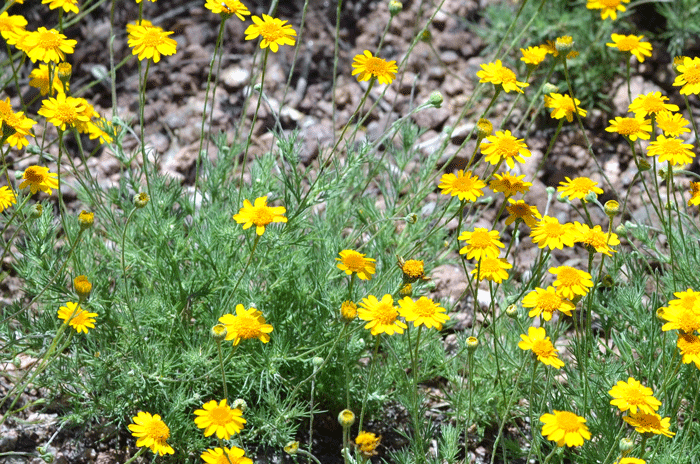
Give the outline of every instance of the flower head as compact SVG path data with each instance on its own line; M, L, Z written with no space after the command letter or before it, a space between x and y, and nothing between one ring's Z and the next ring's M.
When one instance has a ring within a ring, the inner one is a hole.
M193 420L199 429L204 429L204 437L208 437L216 433L217 438L229 440L232 435L239 433L243 428L246 421L242 416L242 411L238 409L233 409L227 405L227 399L223 399L219 404L214 399L202 405L202 409L195 410L194 413L197 417Z
M486 185L483 181L476 176L473 176L471 171L464 172L463 170L459 170L457 175L450 173L442 175L438 187L442 189L441 193L446 195L457 196L460 201L475 201L478 197L483 196L482 190Z
M244 456L245 452L243 449L234 446L231 448L219 448L209 449L203 453L200 456L205 463L210 464L253 464L253 461L249 458Z
M589 9L601 9L601 18L604 20L608 18L615 20L617 19L617 12L625 12L627 8L621 4L624 3L629 3L631 0L588 0L587 7Z
M2 186L0 189L0 212L4 211L7 208L13 204L16 204L16 195L11 189L6 186Z
M635 56L640 63L644 62L645 56L650 57L652 54L652 45L648 42L642 42L643 36L627 35L622 35L613 33L611 36L613 43L607 43L606 45L613 48L617 48L619 51L628 52Z
M65 60L65 53L72 54L77 41L69 39L58 31L53 29L48 30L44 27L39 27L37 31L28 33L23 39L22 48L25 51L32 62L41 61L46 63L51 62L57 62Z
M381 435L377 437L374 433L360 431L355 440L355 445L359 450L362 455L366 458L369 458L377 454L376 449L379 444L381 439Z
M582 224L577 221L575 224L575 228L577 233L576 241L588 247L596 252L605 254L610 257L616 250L612 249L611 246L615 246L620 244L617 234L611 232L609 234L603 231L600 225L597 225L591 228L586 224Z
M336 266L348 275L355 273L362 280L370 280L373 274L375 274L375 259L365 257L366 255L353 250L346 249L339 252L340 257L335 260L340 262Z
M61 91L54 97L50 97L42 101L42 107L36 112L40 115L43 116L51 123L64 132L70 126L78 128L82 124L87 123L91 117L88 110L89 103L84 99L67 96Z
M523 157L529 157L531 154L523 140L524 139L516 139L509 130L504 131L498 131L495 135L487 137L480 146L482 153L486 155L486 161L494 165L498 164L505 161L510 168L514 168L514 160L524 164L525 161Z
M354 320L357 315L357 305L353 302L349 300L345 300L341 305L340 313L342 318L348 321Z
M95 318L99 314L95 313L89 312L81 308L79 304L74 302L68 301L66 305L59 308L58 313L58 318L64 320L64 323L69 325L75 329L78 333L82 332L88 334L88 328L94 328Z
M507 269L511 269L513 266L504 258L488 257L480 260L476 268L471 271L469 275L477 275L477 279L481 281L485 279L493 282L499 284L508 278L508 274Z
M22 148L28 144L27 136L35 137L30 131L36 122L26 117L23 112L14 112L11 105L10 98L8 97L4 100L0 100L0 125L4 132L9 127L15 131L4 141L11 146L17 148Z
M690 129L686 127L690 122L684 118L682 114L678 113L673 113L665 110L656 114L656 120L657 126L665 133L663 134L669 137L677 137L683 133L690 132Z
M536 227L542 217L535 205L529 205L523 200L515 200L511 198L508 198L509 205L505 209L509 213L509 217L506 219L505 224L509 225L518 220L522 221L530 228Z
M653 413L638 412L622 418L623 420L635 428L638 433L650 433L672 437L676 433L669 431L670 423L670 418L668 417L662 419L660 415Z
M522 54L521 61L525 62L527 65L535 67L539 65L546 57L548 53L547 49L543 47L539 46L529 47L526 49L520 49Z
M51 89L56 93L64 92L63 84L60 79L57 72L54 71L53 80L53 85L51 86L49 82L49 70L48 65L42 63L39 67L32 70L29 76L30 80L29 85L40 90L41 95L47 95ZM69 85L67 82L66 86L66 90L69 90Z
M397 319L398 315L397 309L394 305L394 301L390 294L385 294L380 301L375 296L371 295L363 299L359 305L358 313L358 317L363 320L368 322L363 328L370 329L372 335L377 335L383 333L390 335L397 333L402 334L407 325L403 322Z
M358 81L366 81L375 76L380 84L391 84L398 69L395 61L388 62L378 57L374 57L370 51L364 50L363 54L357 54L354 58L352 75L357 75Z
M593 287L592 276L588 273L569 266L550 267L549 272L557 277L553 284L557 292L565 298L572 300L578 296L582 296L588 293L589 289Z
M262 235L265 231L265 227L271 223L278 222L287 223L287 218L283 215L286 211L285 206L273 207L267 206L267 196L256 198L253 205L248 199L244 200L244 206L238 211L240 212L232 217L238 224L242 223L244 231L255 224L257 235Z
M587 177L579 177L572 179L565 177L566 181L564 182L560 182L560 186L556 190L562 193L562 197L567 198L570 200L579 199L585 203L585 198L589 193L593 193L597 195L604 194L603 190L596 186L599 184Z
M638 95L630 104L628 110L641 117L644 117L651 114L656 114L665 111L679 111L679 106L663 102L670 99L663 95L658 91Z
M74 288L79 297L83 300L87 298L90 294L92 289L92 285L88 279L86 275L80 275L75 277L73 283Z
M32 194L34 194L39 190L51 195L53 188L58 188L58 181L54 178L58 175L54 173L50 173L48 168L34 165L35 166L30 166L25 170L22 178L23 182L19 185L19 189L29 186Z
M282 20L263 14L263 18L256 16L252 16L253 25L248 26L245 32L246 35L245 40L254 40L262 35L262 40L260 44L260 48L265 48L269 47L271 51L276 53L279 49L279 45L287 45L294 46L296 42L294 38L297 34L290 24L288 25L286 20Z
M165 442L169 437L170 433L169 429L158 414L152 415L147 412L140 411L136 416L132 418L133 423L128 426L134 437L138 438L136 446L150 448L156 455L174 454L174 449Z
M544 424L541 433L549 440L557 442L557 445L561 447L565 445L570 447L583 445L584 441L592 438L588 428L585 424L586 419L571 412L553 410L554 414L545 414L541 416L539 420Z
M242 304L236 305L236 315L226 314L219 318L219 321L226 326L227 332L226 340L233 340L233 346L238 345L241 339L245 339L258 338L261 342L268 343L270 339L269 333L273 332L273 327L267 323L261 312L254 307L246 310Z
M662 318L667 321L662 327L662 331L678 330L683 333L691 334L700 329L700 303L692 301L691 297L686 299L676 300L669 301L669 306L664 308ZM678 292L673 295L683 294L688 292ZM681 303L673 303L679 301Z
M548 216L544 216L532 229L530 235L532 239L533 243L537 244L539 248L549 247L551 249L563 249L564 246L569 247L573 247L576 239L576 233L573 224L569 223L560 224L557 218Z
M138 60L151 59L156 63L160 62L161 55L168 56L176 53L176 41L168 37L174 33L171 31L165 31L161 28L155 25L135 25L131 26L128 36L128 46L133 48L132 55L138 55Z
M650 120L645 119L641 117L636 116L634 117L617 117L613 120L609 121L611 125L605 129L608 132L616 132L632 141L636 141L639 138L645 140L650 139L650 133L652 129Z
M24 32L28 22L23 16L17 15L9 15L6 11L1 13L0 14L0 35L6 40L14 34L18 32Z
M553 313L558 310L568 316L572 316L571 311L575 310L575 305L557 293L554 287L550 286L546 289L536 288L525 296L522 301L522 306L526 308L532 308L528 314L529 317L535 317L541 315L543 320L547 321L551 320Z
M658 156L658 162L669 162L673 165L682 165L691 163L695 156L692 150L694 145L683 143L684 141L678 138L667 138L663 135L659 135L656 140L651 142L647 148L647 156Z
M458 237L459 240L466 241L467 245L460 250L460 254L466 254L466 259L472 259L481 260L482 258L497 257L500 252L499 248L505 248L505 246L499 239L499 232L492 230L490 231L485 228L475 228L473 232L467 231L462 232Z
M682 357L682 362L687 365L692 361L699 370L700 368L700 338L694 334L686 333L678 333L677 346Z
M523 194L527 193L532 185L532 183L524 181L525 175L515 176L507 172L500 174L495 174L493 180L489 183L489 187L495 192L498 193L503 192L506 197L512 196L518 193Z
M52 10L62 8L66 13L71 12L78 14L79 12L77 0L42 0L42 4L49 4L49 8Z
M226 19L234 15L236 15L241 21L245 21L245 16L252 15L248 9L244 4L237 0L207 0L204 7L208 9L213 13L222 15Z
M700 93L700 57L696 57L692 58L684 56L683 63L676 68L679 75L675 79L672 86L682 86L679 92L683 95L698 94Z
M695 206L700 205L700 182L690 182L691 196L691 197L688 201L688 206L695 205Z
M403 281L407 283L411 283L415 282L420 279L425 280L429 280L429 278L425 276L424 264L422 260L408 259L410 260L404 260L400 257L397 263L402 272L403 277Z
M652 389L644 386L638 381L632 377L629 377L627 382L619 381L608 393L614 398L610 402L611 405L616 406L623 412L629 410L633 415L639 411L649 414L653 414L658 409L661 404L653 395Z
M585 117L588 112L580 107L580 101L577 99L572 99L568 94L564 95L557 93L552 93L544 96L545 107L552 109L551 116L554 119L560 119L566 117L568 122L572 122L574 112L575 110L580 117Z
M528 331L528 335L520 334L521 340L517 346L523 350L530 350L543 364L551 366L558 369L564 366L564 362L559 359L557 355L558 351L553 345L546 333L545 329L541 327L529 327Z
M642 459L631 457L625 457L624 458L620 458L620 459L615 461L613 464L646 464L646 461Z
M522 88L529 86L529 84L524 82L517 82L515 73L511 70L503 66L501 60L496 60L495 62L483 64L481 66L482 70L477 72L477 77L480 78L480 83L491 83L498 87L500 85L505 92L515 91L519 93L523 93Z
M413 322L415 327L423 325L427 328L435 328L441 331L443 323L449 320L449 316L445 313L445 309L437 304L431 299L424 296L415 301L407 296L398 301L400 307L399 310L399 315L409 322Z

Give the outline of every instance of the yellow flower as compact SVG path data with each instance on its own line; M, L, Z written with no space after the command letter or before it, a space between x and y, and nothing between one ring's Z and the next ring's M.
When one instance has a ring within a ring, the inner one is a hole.
M263 20L256 16L252 16L253 25L248 26L245 32L246 35L245 40L253 40L262 35L262 40L260 44L260 48L265 48L269 47L272 52L277 52L279 45L295 45L295 39L291 37L296 36L296 32L291 25L285 24L288 21L270 17L263 13Z
M673 113L669 111L662 111L656 114L656 120L657 126L665 133L663 134L669 137L676 137L684 133L690 132L690 129L686 127L690 122L684 118L682 114L678 113Z
M557 218L553 217L545 216L532 228L530 235L532 239L533 243L537 244L539 248L549 247L551 249L563 249L564 246L569 247L573 247L576 239L576 232L572 223L560 224Z
M626 11L626 7L621 4L624 3L629 3L631 0L588 0L587 7L589 9L601 9L601 16L603 20L607 19L609 17L613 20L617 20L617 11L624 12Z
M543 320L547 321L551 320L552 316L555 311L560 311L568 316L572 316L571 311L575 310L575 305L558 294L556 292L554 287L550 286L546 289L536 288L525 296L522 301L522 306L526 308L532 308L528 314L529 317L534 317L542 315Z
M53 188L58 188L57 174L49 172L49 168L34 165L29 167L25 170L22 178L23 182L19 186L19 190L29 186L32 194L34 194L39 190L51 195Z
M676 433L669 431L670 423L670 418L668 417L662 419L660 415L653 413L650 414L642 412L638 412L638 413L623 417L623 420L635 428L638 433L650 433L664 435L671 438Z
M352 76L357 75L358 81L366 81L375 76L380 84L391 84L398 69L395 61L388 62L378 57L374 57L370 51L364 50L363 54L357 54L354 58Z
M354 320L357 315L357 307L355 303L351 301L347 300L341 304L341 317L347 321Z
M700 205L700 182L690 182L691 193L691 197L688 201L688 206L695 205L695 206Z
M68 126L76 127L77 129L81 124L85 124L91 119L86 113L88 103L85 99L67 96L61 92L55 97L50 97L42 101L42 107L36 112L40 115L43 116L60 130L65 131Z
M94 213L82 210L78 217L78 220L81 230L87 229L93 226L94 222Z
M585 425L586 419L571 412L553 410L554 414L545 414L541 416L539 420L544 424L542 428L542 435L548 439L556 442L558 446L562 447L565 445L569 447L584 445L584 440L589 440L591 437L588 427Z
M696 57L692 58L688 57L684 57L683 62L677 68L678 75L673 82L673 86L682 86L679 92L683 95L698 94L700 93L700 57Z
M379 444L381 439L381 435L377 437L374 433L360 431L357 436L355 440L355 444L364 458L369 458L377 454L376 449Z
M92 289L92 285L88 280L87 276L83 275L78 275L80 276L75 277L73 283L74 288L76 292L81 299L81 300L87 298L90 294Z
M199 429L204 429L204 436L208 437L216 433L217 438L229 440L232 435L240 433L247 421L242 417L243 413L240 409L232 409L227 404L227 399L223 399L219 404L214 399L202 405L202 409L195 410L194 413L197 417L193 420Z
M209 449L200 455L200 456L205 463L210 464L253 464L253 461L249 458L244 456L244 450L234 446L230 449L226 447L222 448Z
M588 112L580 107L580 101L577 99L572 99L568 94L564 95L557 93L553 93L544 96L545 107L552 109L551 116L554 119L560 119L566 117L568 122L572 122L575 109L579 116L585 117Z
M49 4L49 8L52 10L62 8L66 13L71 12L78 14L79 12L77 0L42 0L42 4Z
M348 275L355 273L362 280L370 280L375 271L375 259L369 258L365 258L366 255L353 250L346 249L339 252L340 258L336 258L336 261L340 261L337 265L337 267Z
M26 19L22 16L18 15L10 15L5 11L0 14L0 34L3 38L7 40L13 34L20 32L25 31L25 28L28 23Z
M129 28L128 41L128 46L133 48L132 55L138 55L138 60L151 59L156 63L160 62L161 55L168 56L176 53L176 41L168 37L174 32L170 31L165 31L160 27L149 25L134 25Z
M30 73L29 78L30 78L29 85L40 90L41 95L47 95L50 89L49 80L49 67L45 64L41 64ZM61 81L58 76L58 72L54 71L52 88L55 93L59 93L64 91L63 83ZM69 84L66 82L66 90L69 90Z
M506 210L509 214L509 216L506 220L504 224L509 225L518 220L520 220L526 224L530 228L536 227L538 223L542 218L536 206L527 204L524 200L515 200L511 198L508 198L509 207L507 205Z
M503 192L506 197L512 196L518 193L523 194L527 193L532 183L523 181L525 174L518 176L514 176L507 172L494 175L494 179L490 182L489 186L495 193Z
M37 31L28 33L23 39L22 48L25 51L32 62L41 61L46 63L64 61L66 53L72 54L77 41L69 39L64 35L53 29L48 30L44 27L39 27Z
M246 310L242 304L236 305L236 315L226 314L219 318L219 322L225 325L227 330L227 334L225 340L233 340L233 346L238 345L242 339L258 338L262 343L268 343L270 339L269 333L273 332L273 326L267 323L262 313L253 307Z
M605 254L610 257L616 250L612 249L611 246L615 246L620 244L617 234L604 232L599 224L591 228L586 224L582 224L577 221L575 224L576 233L577 233L576 241L592 249L596 252Z
M593 287L592 276L588 273L569 266L550 267L549 272L557 277L553 284L556 289L557 293L570 300L572 300L578 295L582 296L588 293L589 289Z
M546 333L545 329L541 327L529 327L528 331L528 335L520 334L521 341L518 343L518 347L526 351L530 349L540 362L558 369L564 366L564 362L559 359L557 355L558 351L553 345Z
M370 329L372 335L377 335L383 333L391 336L395 333L402 334L407 327L405 323L397 319L398 315L397 309L394 305L394 301L390 294L385 294L380 301L375 296L371 295L363 299L359 306L358 313L358 317L363 320L368 322L363 328Z
M465 231L458 236L458 240L466 241L467 245L459 250L460 254L466 254L466 258L480 260L483 258L493 258L498 256L500 252L499 248L504 248L505 246L499 239L499 232L494 230L489 231L485 228L475 228L473 232Z
M585 197L591 192L597 195L604 194L603 190L597 187L598 183L587 177L579 177L572 179L565 177L566 181L564 182L560 182L560 186L556 190L562 193L562 197L570 200L579 199L585 203Z
M624 458L620 458L620 459L615 461L613 464L646 464L646 461L642 459L631 457L625 457Z
M637 116L644 117L651 114L656 114L665 111L678 111L679 107L676 105L663 102L670 99L657 91L655 92L650 92L647 94L641 94L636 97L629 106L628 111L633 113Z
M614 398L610 402L611 405L616 406L623 412L629 410L633 415L639 411L648 414L652 414L658 409L661 404L653 395L652 389L644 386L638 381L632 377L629 377L627 382L619 381L608 393Z
M493 165L497 165L504 160L510 168L514 168L514 160L524 164L525 161L523 157L529 157L531 154L523 140L524 139L516 139L509 130L504 131L498 131L495 135L487 137L484 142L480 145L481 152L486 155L485 160Z
M477 275L477 279L480 281L485 280L491 281L500 285L504 280L508 279L508 274L507 269L511 269L513 266L505 258L487 257L480 260L476 268L471 271L469 275Z
M616 132L632 141L636 141L639 138L645 140L650 139L650 133L652 129L650 120L635 116L636 117L617 117L613 120L609 121L611 125L605 129L608 132Z
M64 324L67 324L74 328L78 333L82 332L88 334L88 328L94 328L96 313L89 312L81 308L78 303L68 301L66 305L59 308L58 313L58 318L64 320Z
M637 58L640 63L644 62L645 56L652 57L652 45L648 42L642 42L643 36L627 35L622 35L613 33L611 36L613 43L607 43L606 45L612 48L616 48L622 52L629 52Z
M128 426L134 437L138 438L136 446L149 448L157 455L174 454L174 449L165 442L169 437L170 433L169 429L158 414L152 415L147 412L140 411L136 416L132 418L133 423Z
M674 165L682 165L691 163L695 156L692 150L694 145L683 143L683 140L676 138L667 138L663 135L659 135L656 140L651 142L647 148L647 156L658 156L658 161L663 163L667 161Z
M30 131L36 122L26 117L23 112L13 112L11 105L10 98L7 96L5 100L0 100L0 126L4 125L13 128L15 132L6 139L6 143L13 147L21 149L28 144L27 136L35 137Z
M235 14L241 21L245 21L245 16L252 15L248 9L244 4L237 0L207 0L204 7L216 14L221 14L226 19Z
M487 185L476 176L473 176L471 171L464 172L463 170L459 170L457 175L450 173L442 175L438 187L442 189L441 193L447 195L456 196L462 201L474 201L479 197L484 195L481 189Z
M530 84L523 82L517 82L515 73L502 65L501 60L496 60L495 62L483 64L481 66L482 70L477 72L477 75L480 79L479 83L491 83L498 87L500 85L505 92L515 91L519 93L523 93L522 87L526 87Z
M4 210L12 205L12 204L16 204L16 195L11 189L6 186L2 186L0 189L0 212L4 211Z
M403 281L409 283L413 283L420 279L425 280L430 280L425 276L424 265L423 260L418 260L410 259L405 261L400 257L397 263L402 272L403 276Z
M682 362L685 364L689 364L690 362L694 362L696 367L700 370L700 338L693 334L679 332L678 335L677 346L682 357Z
M525 62L526 64L534 67L539 65L545 59L548 52L546 48L539 46L529 47L526 49L520 49L522 54L521 61Z
M399 311L399 315L409 322L413 322L415 327L423 325L427 328L435 328L441 331L443 323L450 319L446 313L446 309L440 306L431 299L424 296L415 301L407 296L398 302L400 307Z
M233 218L238 224L242 223L244 231L254 225L256 226L256 234L261 235L265 232L265 227L271 223L279 222L286 223L288 219L283 215L286 211L285 207L271 207L267 206L267 196L257 198L252 205L248 199L244 200L244 205Z
M662 318L667 321L669 321L662 326L662 331L678 330L683 333L691 334L700 329L700 310L696 309L697 305L670 305L664 308Z

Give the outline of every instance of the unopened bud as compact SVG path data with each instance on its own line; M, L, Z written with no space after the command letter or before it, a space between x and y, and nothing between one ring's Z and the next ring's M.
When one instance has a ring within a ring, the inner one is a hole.
M506 311L506 315L511 318L516 318L518 315L518 309L517 305L513 304L512 304L507 307Z
M355 415L352 411L348 409L344 409L339 413L338 417L338 421L341 426L345 428L350 427L354 424L355 420Z
M231 405L233 409L237 409L241 411L244 414L247 409L247 404L245 400L240 398L237 398Z
M227 329L225 325L221 324L217 324L211 328L210 334L213 339L217 342L220 342L224 340L227 334Z
M85 230L93 226L94 222L94 213L83 210L80 214L78 218L81 230Z
M444 100L442 93L438 91L433 91L430 95L428 102L436 108L440 108L441 107Z
M150 200L150 196L146 193L142 192L133 196L133 203L135 207L140 209L146 206Z
M619 214L619 204L617 201L613 200L608 200L604 205L604 210L606 215L612 218L618 214Z
M403 4L400 2L395 0L391 0L389 3L389 11L391 16L393 17L400 13L401 12L403 8Z
M477 348L479 344L479 342L477 338L473 336L469 336L467 340L467 348L469 352L474 352Z

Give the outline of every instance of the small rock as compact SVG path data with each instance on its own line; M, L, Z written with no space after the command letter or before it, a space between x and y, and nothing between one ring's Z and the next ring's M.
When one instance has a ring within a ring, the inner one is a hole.
M250 76L250 72L248 69L237 66L231 66L222 72L222 81L224 85L228 88L233 90L240 89L249 82Z

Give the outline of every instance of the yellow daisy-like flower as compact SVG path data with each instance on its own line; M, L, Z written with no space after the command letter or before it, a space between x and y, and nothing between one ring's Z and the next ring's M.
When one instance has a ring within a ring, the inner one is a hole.
M592 276L588 273L569 266L550 267L549 272L557 277L553 284L558 294L562 295L566 299L572 300L579 296L586 295L593 286Z
M370 51L364 50L363 54L357 54L354 58L352 76L357 75L358 81L366 81L375 76L380 84L391 84L398 69L395 61L388 62L378 57L374 57Z
M42 64L37 68L32 71L29 76L30 80L29 85L40 90L41 95L47 95L52 87L54 93L58 94L64 91L63 84L59 78L58 72L54 71L53 80L53 85L50 87L49 80L49 70L48 65ZM69 83L66 81L66 90L69 90Z
M629 112L633 112L636 116L644 117L648 115L655 114L665 111L679 111L679 106L664 102L670 99L663 95L658 91L657 91L646 94L639 94L630 104L628 110Z
M340 262L336 266L348 275L355 273L362 280L370 280L373 274L375 274L375 259L365 257L366 255L353 250L346 249L339 252L340 257L335 260Z
M509 215L504 224L509 225L518 220L522 221L530 228L536 227L542 217L535 205L529 205L523 200L515 200L511 198L508 198L509 205L505 208Z
M476 176L472 176L472 171L467 171L459 170L457 175L450 173L442 175L438 187L442 189L441 193L446 195L457 196L460 201L475 201L478 197L483 196L482 188L486 187L486 184Z
M127 23L126 26L126 30L129 38L133 37L132 36L132 32L137 29L136 28L140 26L143 27L154 27L152 23L149 20L143 19L139 22L138 20L133 23Z
M82 123L85 124L91 119L86 113L89 104L85 99L67 96L61 92L54 97L50 97L42 101L42 107L36 112L40 115L43 116L51 123L64 132L68 126L77 127Z
M620 459L615 461L613 464L646 464L646 461L642 459L631 457L625 457L624 458L620 458Z
M668 417L662 419L661 416L655 413L650 413L638 412L638 413L623 417L623 420L635 428L636 431L641 434L646 433L651 433L671 437L675 435L675 433L669 430L670 424L670 418Z
M560 186L556 190L562 193L562 197L570 200L579 199L585 203L585 196L592 192L597 195L604 194L603 190L597 187L598 183L587 177L579 177L572 179L565 177L566 181L564 182L560 182Z
M373 433L362 431L360 431L355 440L355 445L359 450L363 457L370 458L377 454L376 449L379 444L381 439L381 435L377 436Z
M499 284L501 284L504 280L508 279L508 274L507 269L511 269L513 265L503 258L487 257L480 260L476 268L471 271L469 275L476 275L478 281L487 280Z
M591 249L599 253L605 254L610 256L617 251L611 248L611 246L615 246L620 244L618 236L611 232L608 236L608 233L602 230L601 226L597 225L591 228L586 224L582 224L577 221L575 224L575 228L577 233L576 241Z
M694 334L686 333L678 333L677 346L682 357L682 363L687 364L693 362L698 369L700 369L700 338Z
M39 27L37 31L28 33L23 39L22 48L25 51L32 62L41 61L46 63L51 62L57 62L65 60L65 53L72 54L77 41L69 39L64 35L53 29L48 30L44 27Z
M588 428L585 424L586 419L571 412L553 410L554 414L545 414L541 416L539 420L544 424L541 432L548 440L555 441L559 447L567 446L570 447L583 445L584 441L592 438Z
M695 206L700 205L700 182L690 182L691 196L691 197L688 201L688 206L695 205Z
M700 93L700 57L696 57L692 58L688 57L684 57L683 62L676 69L679 74L675 79L672 86L682 86L679 92L683 95L698 94Z
M503 66L501 60L496 60L495 62L483 64L481 66L482 70L477 72L477 75L480 79L479 83L491 83L498 87L500 85L505 92L515 91L519 93L523 93L522 88L529 86L528 83L517 81L515 73L511 70Z
M249 458L244 456L245 453L243 449L238 448L234 446L235 447L229 448L225 447L221 448L210 449L201 454L200 456L205 463L210 464L253 464L253 461Z
M589 9L601 9L601 18L604 20L608 18L615 20L617 19L617 12L626 12L626 7L621 3L629 3L631 0L588 0L587 7Z
M132 48L132 55L138 55L138 60L148 59L152 59L154 63L158 63L161 59L161 55L166 56L175 54L177 44L175 40L168 37L175 32L169 31L165 31L160 27L149 25L134 25L129 28L128 41L128 46Z
M25 170L22 178L23 182L19 186L19 190L29 186L32 194L34 194L40 190L50 195L51 195L53 188L58 188L57 174L49 172L49 169L41 166L34 165L29 167Z
M538 45L533 47L529 47L526 49L520 49L522 54L521 61L525 62L526 64L534 67L539 65L546 57L548 53L547 49Z
M650 139L650 133L652 129L650 120L635 116L636 117L617 117L613 120L608 121L611 125L605 129L608 132L616 132L632 141L636 141L637 138L645 140Z
M691 163L695 156L692 150L694 145L684 143L680 138L667 138L663 135L659 135L657 139L649 144L647 148L647 156L658 156L658 161L662 163L667 161L674 165L682 165Z
M0 34L3 38L7 40L13 34L24 31L28 23L26 19L22 16L18 15L9 15L6 11L0 14Z
M683 333L691 334L700 329L700 308L696 305L670 305L664 308L662 318L667 321L669 321L662 326L662 331L678 330Z
M222 15L226 19L234 15L236 15L241 21L245 21L245 16L249 16L251 14L247 7L241 2L237 0L207 0L204 7L208 9L213 13Z
M539 248L549 247L551 249L563 249L564 246L569 247L573 247L576 239L576 232L573 224L569 223L560 224L557 218L548 216L544 216L532 229L530 235L532 239L533 243L537 244Z
M348 321L354 320L357 315L357 305L353 302L349 300L345 300L341 305L340 313L342 318Z
M371 295L363 299L359 305L358 312L358 317L363 320L368 322L363 328L370 329L372 335L377 335L383 333L391 336L395 333L402 334L407 327L405 323L397 319L399 314L396 306L394 306L394 301L390 294L385 294L380 301L375 296Z
M58 318L64 321L64 324L67 324L74 328L78 333L82 332L88 334L88 328L94 328L95 318L99 314L95 313L89 312L81 308L78 303L68 301L66 305L59 308L58 313Z
M20 149L29 144L27 138L35 136L30 132L36 121L26 117L23 112L14 112L12 109L9 96L4 100L0 100L0 125L5 125L13 128L15 132L7 138L5 142L13 147Z
M645 56L649 57L652 56L652 45L648 42L642 42L643 36L625 35L617 34L613 33L611 36L613 43L607 43L606 45L612 48L616 48L622 52L628 52L635 56L640 63L644 62Z
M525 161L523 157L530 157L531 153L522 139L516 139L509 130L504 131L498 131L495 135L487 137L483 143L479 146L485 156L485 160L493 165L497 165L504 160L511 169L515 167L514 160L524 164Z
M564 95L557 93L553 93L544 96L545 107L552 109L551 116L554 119L561 119L565 117L569 123L573 121L574 110L580 117L585 117L588 112L580 107L580 101L577 99L572 99L568 94Z
M541 327L529 327L528 331L528 335L520 334L521 340L518 344L518 347L526 351L531 350L540 362L558 369L564 366L564 362L559 359L557 355L558 351L553 345L546 333L545 329Z
M684 118L682 114L678 113L673 113L669 111L662 111L656 114L656 124L664 133L668 137L676 137L684 133L690 132L690 129L686 127L690 122Z
M2 186L0 189L0 212L4 211L4 210L12 205L12 204L16 204L16 195L11 189L6 186Z
M571 311L575 310L575 305L558 294L556 292L554 287L550 286L546 289L536 288L525 296L522 301L522 306L526 308L532 308L527 315L530 317L535 317L541 315L545 321L551 320L553 313L558 310L568 316L572 316Z
M415 327L423 325L427 328L435 328L441 331L443 323L450 319L446 313L446 309L442 307L431 299L424 296L415 301L407 296L399 301L399 315L409 322L413 322Z
M633 377L629 377L627 382L619 381L608 393L614 398L610 402L611 405L616 406L623 412L628 410L635 415L638 411L649 414L653 414L662 403L653 396L653 390L643 385Z
M225 325L227 330L227 334L225 340L233 340L233 346L238 345L242 339L248 339L257 338L264 343L268 343L270 339L269 333L273 332L273 326L267 323L262 313L253 307L246 310L242 304L238 304L235 309L237 315L227 314L219 318L219 322Z
M422 260L409 259L405 261L400 257L397 264L401 270L403 275L403 281L407 283L411 283L415 282L420 279L425 280L430 280L425 275L424 264Z
M77 0L42 0L42 4L49 4L49 8L52 10L62 8L66 13L71 12L78 14L79 12Z
M244 206L238 211L240 212L232 217L236 222L243 225L244 230L256 225L256 235L262 235L265 231L265 227L271 223L281 222L286 223L287 219L284 215L286 211L285 206L273 207L267 206L267 196L256 198L253 205L248 199L244 200Z
M499 232L494 230L489 231L485 228L475 228L473 232L467 231L462 232L458 237L459 240L466 241L467 245L460 250L460 254L467 254L466 258L480 260L483 258L490 258L497 257L500 252L499 248L504 248L505 246L499 239Z
M260 44L260 48L265 48L269 47L271 51L276 53L279 49L279 45L295 45L295 40L296 32L291 25L288 25L286 20L282 20L263 14L263 18L256 16L252 16L253 25L248 26L244 33L246 34L245 40L253 40L262 35L262 40Z
M232 435L240 433L247 421L243 417L243 412L239 409L232 409L227 403L227 399L223 399L219 404L214 399L202 405L202 409L195 410L194 413L197 417L193 420L199 429L204 429L204 436L208 437L216 433L217 438L229 440Z
M137 439L136 446L149 448L157 455L174 454L174 449L165 442L169 437L170 433L169 429L158 414L152 415L147 412L140 411L136 416L132 418L133 423L127 427Z
M92 284L85 275L80 275L75 277L73 283L74 288L79 297L83 300L87 298L90 294L92 290Z
M524 181L525 174L518 176L514 176L509 173L505 172L501 174L495 174L489 185L492 190L497 193L503 192L506 197L512 196L518 193L523 194L527 193L532 185L532 183Z

